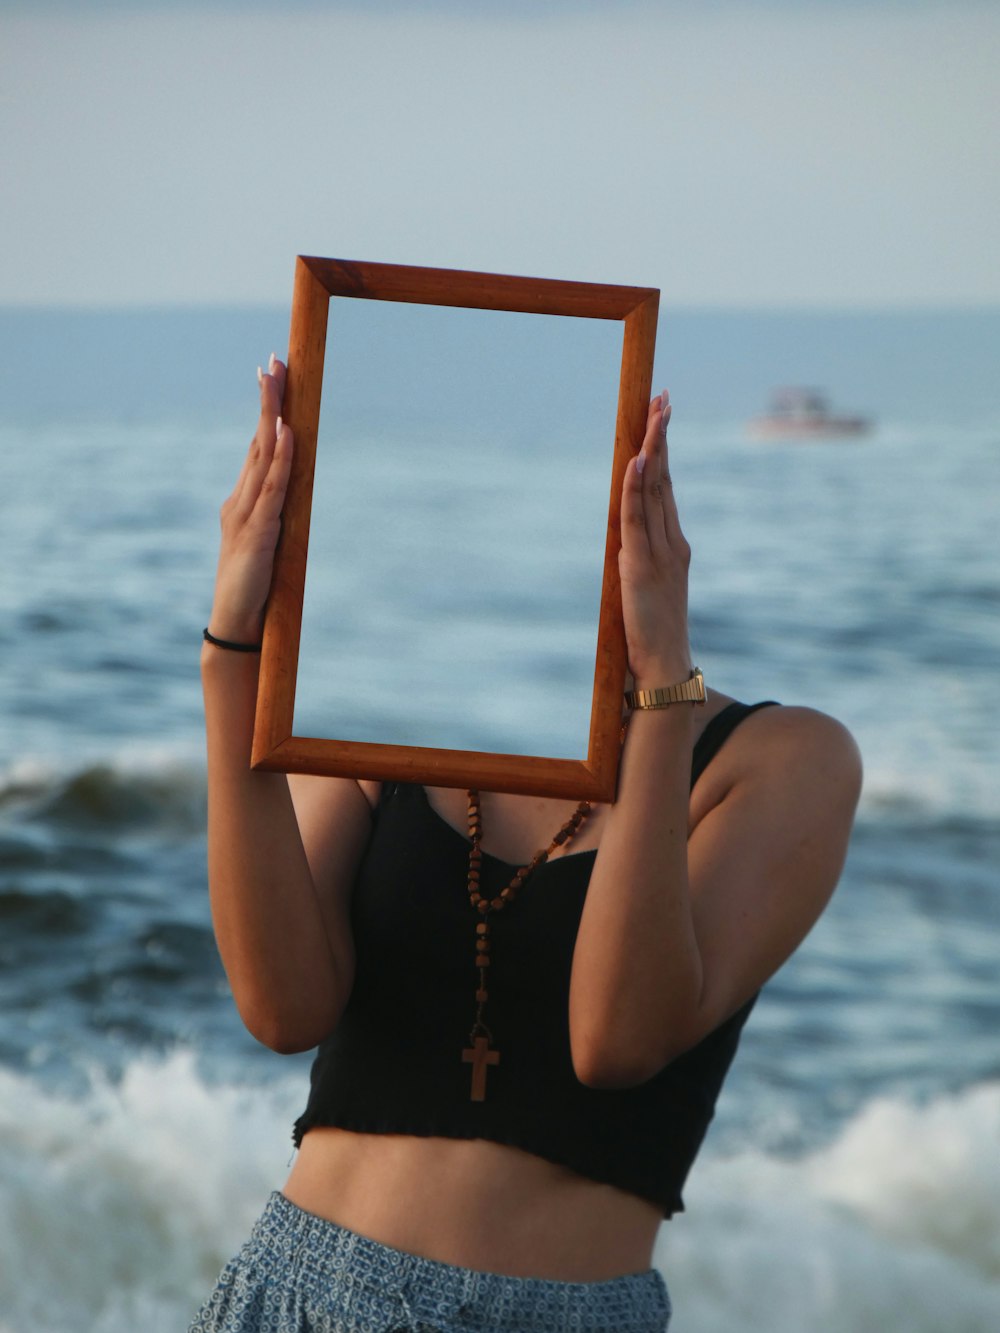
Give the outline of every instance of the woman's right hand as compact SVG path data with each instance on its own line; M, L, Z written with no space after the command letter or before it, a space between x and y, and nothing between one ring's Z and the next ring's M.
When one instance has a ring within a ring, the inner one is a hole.
M281 421L280 415L287 370L272 354L266 374L260 372L260 414L253 440L234 490L221 507L221 543L212 612L209 627L214 636L239 642L260 642L264 610L271 583L275 550L280 530L280 518L289 479L293 445L291 429Z

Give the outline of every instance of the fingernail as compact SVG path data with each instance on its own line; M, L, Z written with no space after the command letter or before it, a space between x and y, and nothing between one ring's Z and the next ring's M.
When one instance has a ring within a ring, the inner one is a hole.
M258 365L257 370L257 375L258 385L261 387L263 379L263 371L260 365Z
M670 401L669 396L669 392L666 388L661 391L661 408L664 408L668 406Z
M645 465L645 455L643 451L640 451L636 458L636 471L639 476L642 475Z
M268 365L268 371L272 376L275 372L276 364L276 358L273 352L270 355Z
M278 416L276 423L276 440L280 437L283 427L283 421L281 416Z

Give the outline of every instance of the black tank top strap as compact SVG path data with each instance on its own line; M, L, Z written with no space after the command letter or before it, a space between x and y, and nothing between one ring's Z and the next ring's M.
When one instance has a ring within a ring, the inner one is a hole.
M738 725L754 712L766 707L779 706L777 701L769 700L751 704L734 702L725 707L709 721L695 744L692 757L692 788L709 763Z

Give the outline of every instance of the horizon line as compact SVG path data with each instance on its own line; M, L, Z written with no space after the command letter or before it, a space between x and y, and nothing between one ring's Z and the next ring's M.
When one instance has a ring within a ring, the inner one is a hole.
M1000 298L992 300L933 300L905 302L828 303L813 301L791 303L706 300L702 302L687 300L673 302L664 298L661 288L660 309L681 313L865 315L870 314L952 314L1000 313ZM79 301L59 302L0 301L0 315L29 314L67 315L86 314L123 315L185 313L290 312L290 302L277 300L161 301L94 302Z

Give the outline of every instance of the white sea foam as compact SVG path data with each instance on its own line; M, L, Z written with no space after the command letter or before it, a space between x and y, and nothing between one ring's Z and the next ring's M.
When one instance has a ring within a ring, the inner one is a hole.
M198 1073L191 1054L180 1053L163 1062L136 1061L117 1085L95 1075L88 1097L78 1101L55 1095L27 1077L0 1071L0 1256L1 1333L75 1333L84 1330L117 1333L140 1328L149 1333L184 1328L226 1258L241 1242L290 1155L290 1127L302 1099L301 1085L210 1087Z
M792 1161L752 1147L734 1158L708 1153L695 1169L687 1191L688 1212L665 1227L657 1252L675 1303L676 1333L822 1333L826 1332L993 1333L1000 1303L1000 1085L992 1083L922 1107L887 1101L871 1103L828 1147ZM306 1091L300 1073L271 1084L208 1084L187 1052L159 1062L137 1060L118 1084L95 1075L88 1095L76 1100L54 1095L29 1076L0 1074L0 1333L172 1333L184 1327L227 1257L238 1248L271 1189L281 1184L290 1152L289 1129Z
M677 1333L729 1333L736 1328L772 1333L903 1333L996 1333L1000 1298L1000 1085L991 1083L921 1107L883 1099L869 1104L829 1146L799 1160L784 1160L752 1150L728 1159L706 1159L697 1169L688 1192L688 1216L664 1230L657 1252L678 1307Z
M974 819L994 823L997 813L997 773L1000 768L1000 747L990 732L972 720L967 720L965 737L953 735L946 727L933 725L915 709L905 721L901 716L893 727L879 726L871 714L851 720L851 726L863 754L865 774L860 813L874 821L889 819L955 820Z

